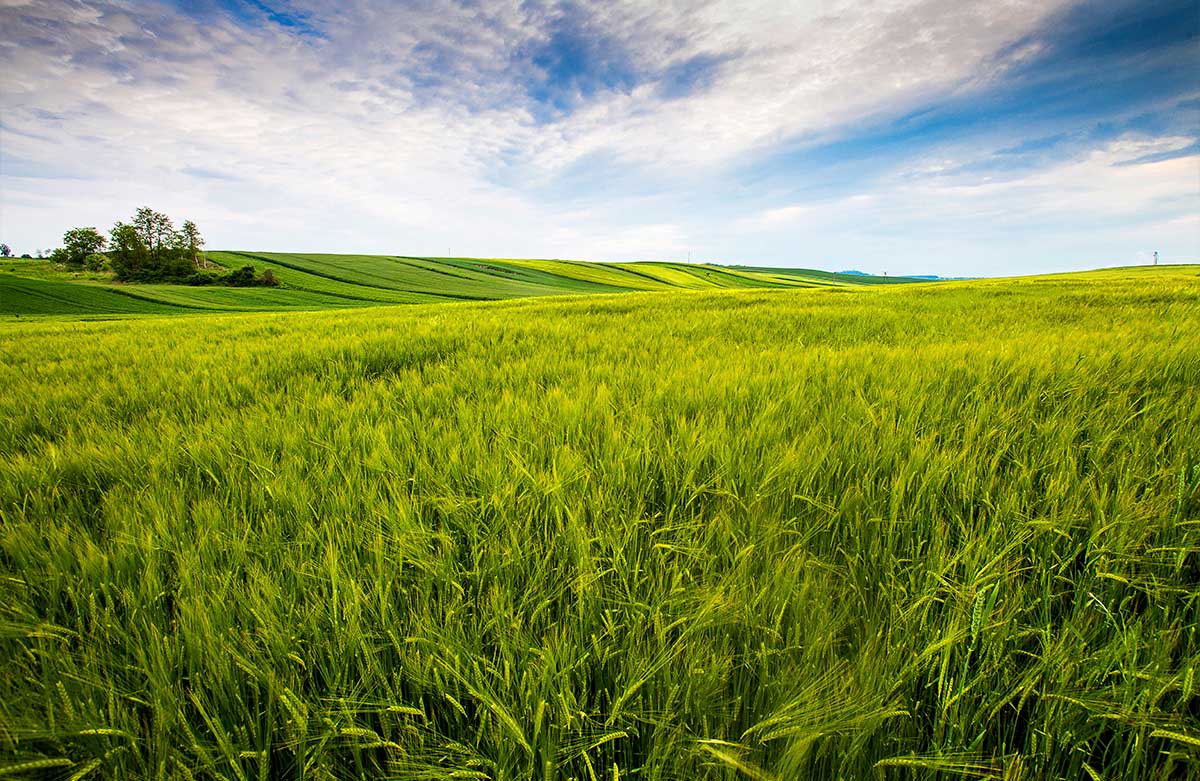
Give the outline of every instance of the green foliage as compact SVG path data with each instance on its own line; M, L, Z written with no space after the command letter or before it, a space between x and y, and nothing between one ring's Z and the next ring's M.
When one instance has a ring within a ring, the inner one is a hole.
M253 287L257 286L270 287L280 287L280 282L269 269L265 271L260 275L256 275L256 271L253 265L245 265L227 273L204 272L198 271L186 278L185 283L192 285L217 284L233 287Z
M150 266L149 252L135 226L119 222L110 231L110 261L117 278L121 280L131 280L140 279Z
M1173 779L1200 773L1200 405L1200 288L1193 268L929 286L697 292L100 323L0 323L0 543L0 770L107 778L975 778ZM286 290L125 286L228 296L299 296Z
M197 227L193 221L186 220L183 224L178 236L179 244L189 258L197 268L202 268L202 261L200 251L205 242L201 236Z
M256 280L255 275L255 268L251 265L245 265L228 273L225 277L225 283L233 286L248 287L254 285Z
M85 270L93 272L98 272L106 270L110 268L110 264L106 255L99 253L91 253L84 260L83 266Z
M204 270L196 270L177 281L184 285L193 286L223 285L233 287L253 287L258 286L277 287L281 284L269 269L260 275L256 275L254 267L249 264L233 271L226 273Z
M78 269L83 267L88 256L100 252L105 247L106 239L93 227L69 229L64 235L63 239L64 247L56 250L52 254L52 259L64 263L69 267Z
M150 254L156 257L160 257L176 249L178 245L178 238L171 219L168 215L155 211L147 206L137 209L130 223L138 233L139 238Z
M193 286L202 286L220 284L224 278L224 275L214 272L197 270L183 279L183 284Z
M66 270L71 265L69 262L70 257L68 251L64 248L54 248L48 256L48 259L62 270Z
M185 230L177 232L169 216L146 207L138 208L130 224L118 222L111 231L111 263L118 279L127 282L173 282L191 284L188 280L199 267L198 247L204 244L194 224L189 221L185 223Z

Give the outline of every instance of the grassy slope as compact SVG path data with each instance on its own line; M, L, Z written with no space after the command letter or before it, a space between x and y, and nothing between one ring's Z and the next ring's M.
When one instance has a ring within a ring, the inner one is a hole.
M1200 282L1194 268L874 289L850 295L834 290L683 292L106 323L0 322L0 763L47 761L62 776L89 768L95 778L429 777L530 778L1181 778L1200 774L1200 404Z
M149 301L130 295L123 289L48 279L26 278L7 275L0 277L0 313L11 315L83 315L106 314L169 314L177 309L173 306L164 302Z
M0 263L0 314L122 314L217 311L303 310L458 300L485 300L552 295L624 292L634 290L698 289L728 287L804 287L822 284L865 284L864 278L798 270L761 271L710 266L661 263L600 264L571 261L407 257L281 253L211 252L212 260L230 268L252 263L259 271L270 269L285 283L282 289L265 290L167 285L112 285L100 275L56 273L47 261ZM130 303L131 296L146 303Z

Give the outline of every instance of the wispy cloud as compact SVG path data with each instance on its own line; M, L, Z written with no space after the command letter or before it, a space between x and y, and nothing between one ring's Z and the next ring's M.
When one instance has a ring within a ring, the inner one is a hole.
M1198 26L1191 1L1167 0L1148 9L1132 2L897 0L833 4L627 1L599 4L537 0L375 2L81 2L77 0L1 0L0 60L4 121L0 128L0 233L14 247L47 246L73 224L108 224L145 203L198 220L211 246L628 259L670 257L834 267L911 263L905 270L964 274L1119 261L1154 244L1175 257L1200 256L1200 240L1185 217L1200 210ZM1100 258L1090 237L1112 220L1118 203L1124 235ZM928 244L936 238L954 257L929 260ZM971 243L980 237L1021 250L1007 254ZM1016 233L1035 234L1060 249L1044 252Z

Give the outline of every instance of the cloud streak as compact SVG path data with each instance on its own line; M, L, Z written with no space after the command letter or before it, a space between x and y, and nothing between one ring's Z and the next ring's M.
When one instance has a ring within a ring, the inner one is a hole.
M0 129L0 231L14 248L47 246L74 224L108 224L145 203L198 221L213 247L640 259L695 257L720 261L962 274L1014 272L1118 262L1152 246L1178 259L1200 256L1200 240L1189 217L1198 211L1200 90L1187 72L1199 63L1195 15L1173 0L1147 13L1132 3L900 1L824 4L630 1L600 4L536 1L102 3L2 0L0 10L4 121ZM1107 186L1128 188L1117 197L1124 238L1101 258L1087 237L1114 219ZM876 220L850 229L795 216L832 213ZM1063 249L1041 252L1035 242L990 229L998 220ZM1019 248L1004 266L977 237ZM946 254L931 261L927 245L941 236ZM1072 184L1087 176L1102 189Z

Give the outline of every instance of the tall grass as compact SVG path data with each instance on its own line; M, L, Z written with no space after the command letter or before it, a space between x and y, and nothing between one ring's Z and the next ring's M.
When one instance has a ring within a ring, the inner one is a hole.
M0 774L66 778L444 778L543 779L1043 778L1168 779L1200 774L1200 339L1200 280L1191 269L871 290L636 293L588 298L98 323L5 323L0 337Z

